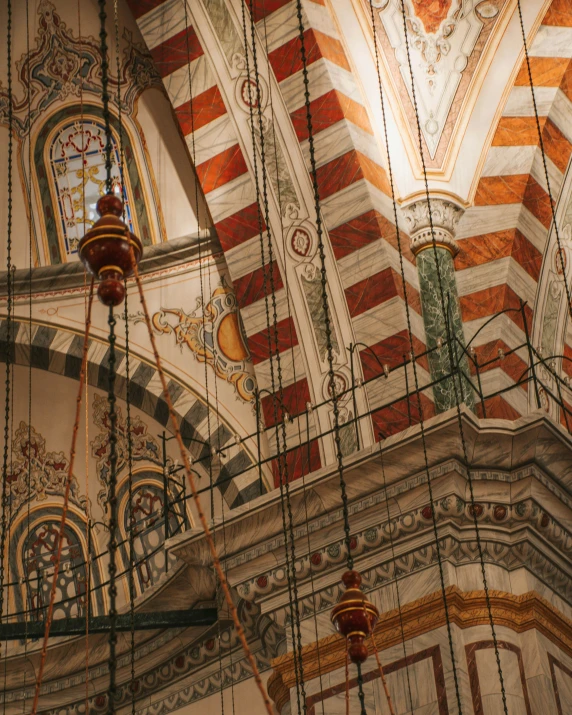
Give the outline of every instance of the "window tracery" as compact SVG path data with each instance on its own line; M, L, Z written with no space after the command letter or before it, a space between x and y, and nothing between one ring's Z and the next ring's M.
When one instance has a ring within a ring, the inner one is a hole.
M49 150L49 163L57 200L62 234L63 238L67 255L76 254L78 242L97 219L96 206L97 201L105 192L105 129L102 123L93 118L77 118L63 124L53 137ZM119 143L114 135L112 141L112 175L113 191L123 197L125 211L125 221L131 230L134 230L131 210L129 181L127 176L121 176Z

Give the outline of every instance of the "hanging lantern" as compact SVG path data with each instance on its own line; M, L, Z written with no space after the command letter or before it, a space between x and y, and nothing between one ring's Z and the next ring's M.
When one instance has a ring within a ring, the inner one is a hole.
M141 257L143 248L140 239L132 233L122 219L123 205L122 199L110 192L98 200L96 208L100 218L79 242L78 249L80 258L87 270L99 279L98 297L105 306L119 306L125 298L124 279L132 273L132 255L137 265Z
M365 640L373 631L379 617L379 613L376 607L369 601L361 590L361 575L356 571L351 570L344 573L341 579L346 589L332 611L331 620L338 632L345 637L349 644L348 653L352 662L356 664L364 662L368 656L368 651Z

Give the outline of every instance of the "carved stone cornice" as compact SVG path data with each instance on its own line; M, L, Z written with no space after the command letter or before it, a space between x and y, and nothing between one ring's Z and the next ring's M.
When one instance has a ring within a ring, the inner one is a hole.
M433 247L433 236L437 247L446 248L454 257L459 251L455 238L457 225L464 212L463 207L449 200L435 197L428 201L424 199L416 201L402 208L411 242L411 250L415 256L423 250Z
M516 595L500 591L490 590L489 595L493 620L496 627L503 626L519 634L534 629L540 632L566 654L572 657L572 622L544 598L534 591ZM403 606L401 610L395 609L382 614L374 631L375 644L379 652L437 629L446 624L443 594L439 591ZM343 638L336 633L302 647L303 670L306 682L344 667L346 660L346 646ZM450 621L460 628L465 629L490 624L484 591L463 592L454 584L446 589L446 599ZM296 683L294 653L290 652L272 661L273 673L268 682L268 691L279 713L290 697L289 691Z

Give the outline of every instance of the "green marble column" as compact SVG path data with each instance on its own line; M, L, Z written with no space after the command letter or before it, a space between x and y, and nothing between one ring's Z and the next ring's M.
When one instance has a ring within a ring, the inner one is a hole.
M430 225L427 201L418 201L406 207L404 213L409 226L412 250L415 256L419 279L421 305L426 337L427 349L437 348L429 356L429 365L432 380L438 380L450 374L458 367L452 377L444 379L433 387L434 401L436 412L443 412L457 405L457 401L464 403L474 411L474 394L469 384L462 374L470 375L468 360L461 347L465 345L460 306L455 276L454 257L458 251L454 238L454 231L463 209L449 201L436 198L431 200L431 216L433 220L433 233Z

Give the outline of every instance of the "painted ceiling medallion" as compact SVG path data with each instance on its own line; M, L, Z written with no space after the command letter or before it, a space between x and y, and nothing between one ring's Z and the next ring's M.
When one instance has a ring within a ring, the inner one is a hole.
M460 113L461 101L471 89L471 80L507 0L490 0L478 3L473 0L404 0L407 32L421 127L427 151L428 168L440 167ZM412 97L411 81L406 50L401 0L388 0L376 8L378 36L393 76L400 99L410 126L416 126Z

